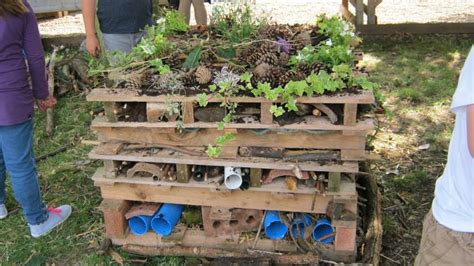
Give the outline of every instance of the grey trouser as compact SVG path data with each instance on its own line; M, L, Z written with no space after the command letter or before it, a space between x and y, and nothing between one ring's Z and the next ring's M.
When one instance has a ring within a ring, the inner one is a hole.
M138 32L140 33L122 34L107 34L103 33L102 35L105 48L108 52L120 51L127 54L131 52L132 50L141 39L143 37L144 33L145 32Z

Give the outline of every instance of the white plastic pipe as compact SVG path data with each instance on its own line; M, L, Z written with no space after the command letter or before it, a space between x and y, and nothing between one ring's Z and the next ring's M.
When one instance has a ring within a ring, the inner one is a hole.
M242 179L241 168L227 167L225 167L224 176L224 182L225 186L229 189L237 189L241 186L243 181Z

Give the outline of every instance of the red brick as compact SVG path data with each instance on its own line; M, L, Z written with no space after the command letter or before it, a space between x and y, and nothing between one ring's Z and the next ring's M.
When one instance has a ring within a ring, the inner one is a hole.
M356 228L338 227L336 229L336 234L335 247L336 251L355 251L356 249Z

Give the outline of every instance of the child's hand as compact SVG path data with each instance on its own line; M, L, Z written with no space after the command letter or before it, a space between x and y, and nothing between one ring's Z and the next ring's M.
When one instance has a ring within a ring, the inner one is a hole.
M86 48L90 55L96 57L99 55L100 51L101 50L99 41L96 35L95 34L86 37Z
M43 112L50 108L54 108L56 106L57 102L56 98L52 96L48 96L47 98L43 100L37 99L36 102L37 105L40 110L41 111Z

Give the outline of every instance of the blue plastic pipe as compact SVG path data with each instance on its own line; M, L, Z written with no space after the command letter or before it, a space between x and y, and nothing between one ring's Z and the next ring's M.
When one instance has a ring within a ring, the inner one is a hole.
M163 204L155 216L151 219L151 226L154 231L159 235L163 236L167 236L171 234L174 228L178 222L185 207L184 205L172 204Z
M334 228L333 228L331 223L328 219L324 218L320 218L322 219L318 219L316 224L313 230L313 238L314 240L323 244L330 244L335 240L335 236L327 237L327 236L334 233Z
M288 228L282 221L280 217L280 212L276 211L267 211L264 220L264 224L263 222L265 234L268 238L273 240L280 239L284 238L288 230Z
M128 221L129 227L132 234L137 235L143 235L149 231L150 229L151 224L152 216L139 215L141 216L137 216L131 217Z
M291 233L294 238L298 238L300 239L304 238L304 235L306 230L312 223L312 218L309 214L301 213L296 213L291 223Z

